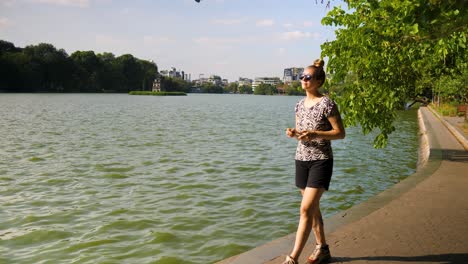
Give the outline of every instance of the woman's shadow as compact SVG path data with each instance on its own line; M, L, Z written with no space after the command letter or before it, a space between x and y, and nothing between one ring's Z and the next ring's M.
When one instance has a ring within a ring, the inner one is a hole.
M419 263L417 262L425 263L429 263L454 264L468 264L468 253L451 253L449 254L430 255L418 256L382 256L360 257L333 257L331 263L344 263L358 261L362 260L365 261L374 261L378 263L385 261L386 262L391 262L393 261L398 262Z

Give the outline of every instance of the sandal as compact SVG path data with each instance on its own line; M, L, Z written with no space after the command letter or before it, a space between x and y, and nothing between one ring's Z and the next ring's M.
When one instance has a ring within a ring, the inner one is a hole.
M328 245L317 245L311 256L307 259L307 264L311 264L328 263L331 261L331 256L330 252L329 247Z
M292 258L292 257L288 255L287 257L286 255L286 258L284 262L281 263L283 264L297 264L297 261Z

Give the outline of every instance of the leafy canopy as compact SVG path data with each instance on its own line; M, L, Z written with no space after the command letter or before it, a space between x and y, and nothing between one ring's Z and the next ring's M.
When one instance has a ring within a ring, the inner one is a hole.
M407 102L423 95L430 96L431 91L444 90L444 84L438 80L455 79L466 80L467 66L466 42L468 13L465 7L465 0L349 0L346 8L339 6L332 9L322 20L322 24L337 27L335 40L326 42L322 46L322 57L328 57L327 71L332 74L331 84L341 88L336 100L340 106L347 126L360 124L364 135L377 128L380 132L374 140L374 147L386 147L389 134L395 130L393 124L398 109L402 109ZM453 93L458 95L460 101L466 101L466 84L454 88Z

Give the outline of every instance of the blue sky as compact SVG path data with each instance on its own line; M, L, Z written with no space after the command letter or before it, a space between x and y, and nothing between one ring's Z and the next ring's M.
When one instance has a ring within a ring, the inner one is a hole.
M97 53L112 52L117 56L129 53L140 59L153 60L161 71L173 67L191 74L191 79L197 79L201 73L206 77L215 74L234 82L240 77L250 78L261 77L282 77L284 68L308 66L315 59L320 57L320 43L334 38L334 29L320 25L321 18L329 11L324 4L316 4L314 0L202 0L199 4L192 0L13 0L0 0L0 39L12 42L19 47L43 42L52 44L59 49L65 49L69 55L77 50L92 50Z

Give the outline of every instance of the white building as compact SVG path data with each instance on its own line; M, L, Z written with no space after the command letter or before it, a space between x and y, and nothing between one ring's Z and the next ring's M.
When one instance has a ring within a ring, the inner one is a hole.
M289 83L293 81L298 81L301 74L303 73L304 69L305 68L298 68L294 67L292 68L288 68L284 69L283 82L285 83Z
M247 78L243 78L239 77L238 84L239 88L241 86L252 86L253 80Z
M255 88L259 86L261 84L267 84L271 85L276 86L281 83L281 82L280 78L276 77L256 77L252 84L252 90L255 91Z
M162 76L174 78L178 78L190 82L190 75L185 73L184 71L176 71L178 70L174 67L170 67L172 68L169 70L164 70L160 71L160 73Z

